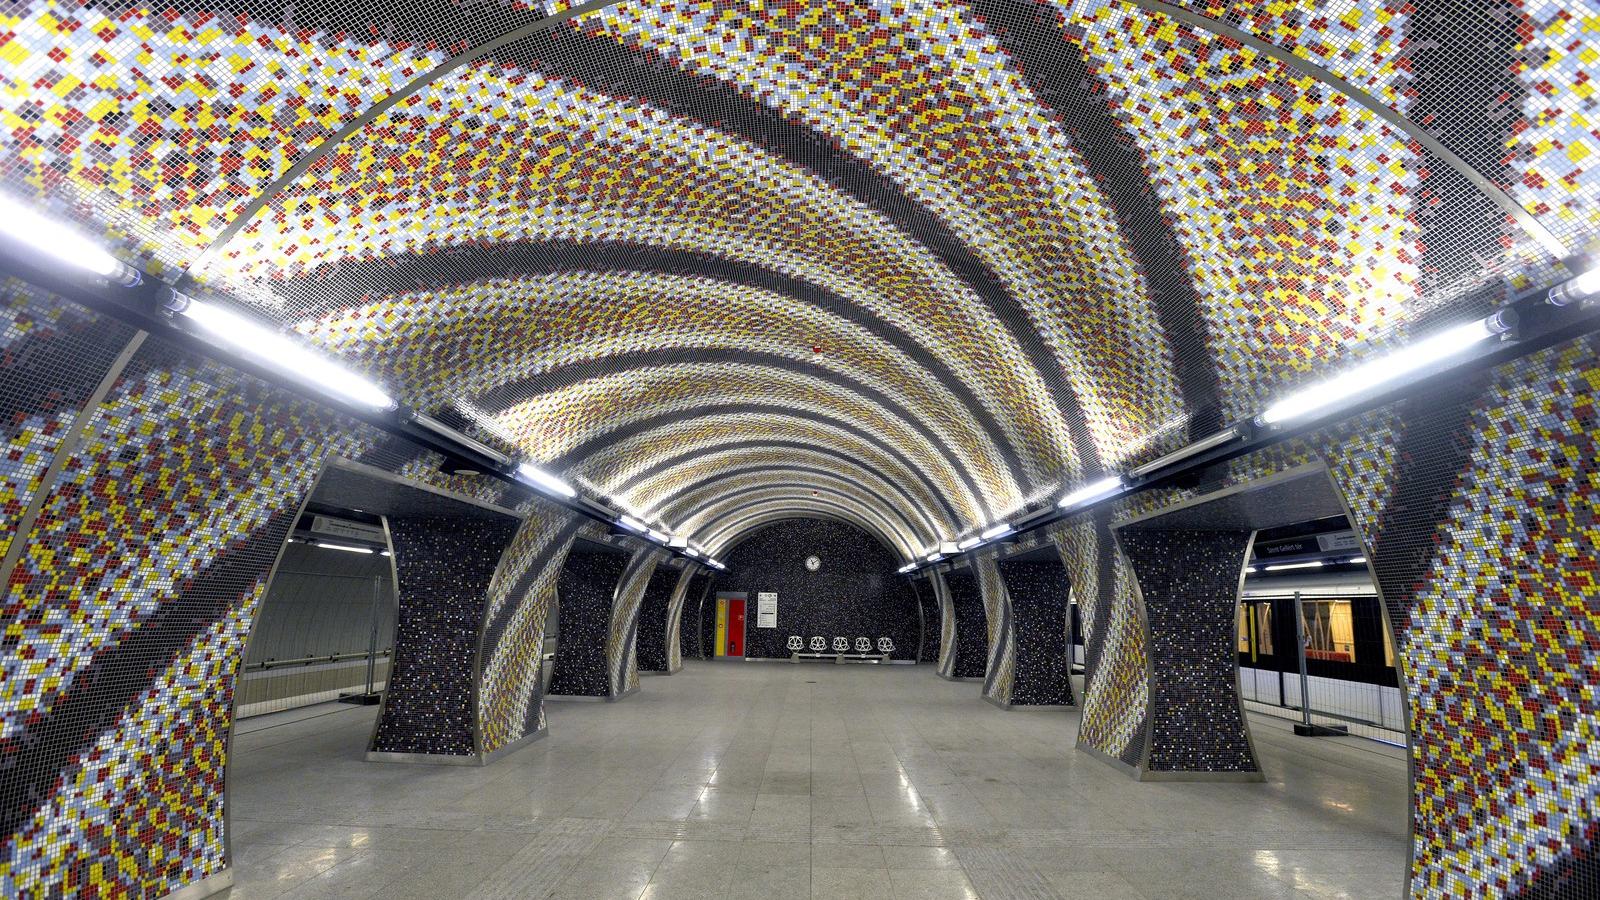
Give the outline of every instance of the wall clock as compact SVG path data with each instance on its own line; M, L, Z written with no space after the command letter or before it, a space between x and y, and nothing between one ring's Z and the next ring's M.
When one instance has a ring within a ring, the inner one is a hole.
M816 572L820 566L820 560L816 555L811 555L805 561L805 566L808 571Z

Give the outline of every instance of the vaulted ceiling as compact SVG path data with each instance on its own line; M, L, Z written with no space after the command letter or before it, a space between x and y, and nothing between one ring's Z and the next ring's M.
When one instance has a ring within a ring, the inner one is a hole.
M634 512L719 548L771 518L797 511L856 522L908 556L976 529L1101 471L1147 459L1258 409L1269 396L1437 321L1482 310L1505 290L1566 275L1597 233L1590 60L1579 37L1600 15L1593 3L1064 0L526 3L183 0L160 6L19 0L0 11L0 187L79 219L164 276L234 300L351 362L420 410L467 404L527 455Z

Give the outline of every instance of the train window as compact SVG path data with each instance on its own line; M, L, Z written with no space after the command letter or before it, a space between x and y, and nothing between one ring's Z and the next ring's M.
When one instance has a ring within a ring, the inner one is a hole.
M1302 603L1302 613L1308 640L1306 654L1307 658L1346 663L1355 662L1354 633L1351 602L1347 600L1308 600Z
M1271 615L1271 602L1248 602L1239 604L1238 613L1239 628L1238 641L1238 652L1251 655L1253 644L1254 648L1253 658L1272 654Z

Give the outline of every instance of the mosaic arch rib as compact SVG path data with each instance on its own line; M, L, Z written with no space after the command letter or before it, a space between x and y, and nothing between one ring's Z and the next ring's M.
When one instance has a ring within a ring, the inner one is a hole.
M690 527L688 523L700 521L701 516L740 500L748 501L781 490L784 496L825 496L834 500L844 499L871 511L871 517L900 538L902 544L913 549L927 546L936 541L937 537L918 530L894 508L884 509L875 504L872 497L850 482L823 476L797 480L785 477L783 473L760 473L729 483L718 483L714 492L706 491L697 497L684 495L681 506L675 506L663 512L664 519L684 523L683 528ZM712 522L706 521L698 527L708 529Z
M693 479L718 477L743 471L760 471L779 466L795 467L801 464L839 475L849 475L864 484L877 486L885 497L894 495L927 522L931 530L942 535L955 533L956 527L938 508L925 506L909 487L869 462L837 449L798 441L738 440L703 451L695 450L658 459L645 469L615 487L615 494L622 502L648 516L661 503L667 501Z
M312 320L339 315L343 310L366 307L380 299L438 291L463 290L467 285L560 275L568 272L627 273L725 283L779 302L808 305L841 321L835 328L863 331L875 344L902 354L954 403L1005 459L1016 481L1025 480L1017 470L1027 462L1017 454L1015 428L1004 425L991 408L999 398L991 394L981 396L968 382L974 373L963 363L948 359L957 348L929 339L911 319L880 316L870 306L775 266L771 260L746 260L678 247L619 240L550 239L536 242L514 241L445 248L431 252L399 253L368 259L343 259L296 278L273 281L274 294ZM848 346L855 340L842 332L820 345L825 351L840 343Z
M896 479L955 521L976 521L985 514L976 505L962 502L961 494L952 492L952 486L942 486L916 463L859 426L802 410L767 407L761 404L740 404L704 410L692 420L669 420L641 423L630 432L598 447L573 465L569 473L609 496L619 495L612 485L648 468L652 460L699 450L710 451L754 433L763 434L765 440L810 442L860 456L882 471L895 473Z
M682 524L684 532L698 536L709 547L717 543L730 528L736 528L742 516L747 517L755 511L782 505L795 509L828 509L851 512L862 521L871 524L870 531L887 545L893 547L906 559L913 558L921 545L914 534L908 534L892 520L850 494L807 486L790 486L777 485L719 498Z
M700 411L751 402L807 409L868 428L881 440L909 458L920 460L943 479L961 484L973 496L1016 497L1014 485L993 480L1004 475L982 466L971 466L959 450L951 448L938 433L889 396L816 365L766 353L734 350L708 352L668 350L656 354L618 356L598 374L589 375L590 368L552 373L559 386L539 385L540 392L507 408L497 408L498 397L478 398L477 405L497 415L500 426L525 446L537 446L535 457L551 463L584 458L586 447L601 443L641 422L697 416Z
M909 496L898 494L895 488L874 474L855 466L827 466L794 462L792 456L768 461L757 462L749 461L744 465L729 467L725 458L707 466L698 467L702 471L710 468L713 472L690 482L684 479L696 477L687 473L678 473L668 495L656 501L640 504L636 493L627 498L630 504L642 510L644 518L657 517L664 504L677 504L687 498L708 494L718 485L729 487L743 483L742 476L769 475L786 479L798 484L809 483L796 479L819 478L868 496L881 507L910 515L920 523L920 529L911 520L906 523L913 530L925 535L930 542L939 539L940 532L937 525L925 511L911 503ZM821 463L824 458L820 454L807 458ZM897 494L895 499L890 499L889 494Z
M1072 443L1042 381L993 311L911 236L810 174L722 135L708 134L657 110L618 101L535 74L474 68L444 87L446 96L409 108L405 124L367 131L348 141L338 172L312 174L277 206L304 209L309 215L262 215L234 240L241 248L229 253L229 281L249 296L263 282L342 258L406 249L562 234L606 238L619 226L646 243L678 244L744 258L794 260L811 281L842 286L838 272L875 287L862 298L876 308L920 315L922 328L942 337L983 334L986 347L1000 347L1002 365L976 369L976 379L1017 395L1013 413L1028 415L1054 437L1039 444L1041 452L1056 452ZM471 146L474 160L458 159L444 172L420 171L393 183L379 174L420 152L444 158ZM594 134L593 151L576 163L565 148L572 132ZM617 193L612 182L635 186L603 215L592 214L593 198ZM488 165L501 148L530 161L523 168ZM496 122L480 142L468 134L451 134L473 122ZM468 185L475 201L469 214L459 198ZM672 192L654 189L666 172L672 173ZM386 224L403 215L407 230L398 231ZM430 108L441 104L452 112L442 118ZM816 254L827 247L826 263Z
M717 531L706 536L705 541L707 552L714 556L720 556L743 536L763 524L783 519L806 518L829 518L845 522L876 538L886 546L900 553L903 559L914 559L915 549L901 546L890 533L886 532L871 519L845 504L838 504L819 498L803 496L768 500L740 511L737 518L732 518L717 527Z

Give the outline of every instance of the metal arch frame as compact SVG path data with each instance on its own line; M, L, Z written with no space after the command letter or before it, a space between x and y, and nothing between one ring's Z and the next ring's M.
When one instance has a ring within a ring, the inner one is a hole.
M902 445L885 430L874 430L886 446L893 446L904 453L927 452L949 469L952 476L971 494L976 505L987 508L987 498L972 470L951 449L950 435L940 435L926 420L889 394L849 376L800 359L789 360L777 354L731 350L728 362L755 362L753 366L794 379L803 379L832 390L839 399L856 398L866 407L880 413L886 422L899 422L912 435L921 439L923 446L913 443ZM605 419L602 430L588 432L580 441L546 462L556 468L565 468L588 456L587 447L608 442L611 434L627 432L634 425L731 405L745 405L762 401L763 395L744 397L730 395L711 403L694 403L695 393L673 400L690 400L689 410L671 410L672 400L662 404L639 404L624 411L627 415ZM601 376L623 376L664 370L671 366L692 364L693 358L662 365L627 366L628 356L597 357L602 369L592 372L582 363L553 371L576 370L583 374L569 383L576 385ZM479 396L470 401L494 415L514 409L515 405L503 406ZM844 423L850 420L833 416L827 417ZM1000 470L1009 473L1009 467L1001 466ZM815 370L801 373L801 368ZM703 360L708 354L698 354Z
M895 547L900 543L857 510L845 505L822 499L809 497L801 498L775 497L744 506L720 517L724 522L706 540L707 550L721 554L736 541L738 537L753 527L766 516L778 518L814 518L820 516L828 516L851 524L874 536L887 547ZM903 554L911 552L902 546L899 551Z
M836 460L842 465L852 467L877 479L896 493L903 497L939 530L938 524L928 506L919 504L905 485L889 477L873 465L836 448L808 444L794 440L757 438L732 444L710 452L692 450L663 459L649 468L612 487L613 495L620 496L636 489L641 485L665 477L687 465L712 459L731 458L736 453L741 456L778 449L794 450ZM945 527L953 533L957 527L954 518L946 518Z
M180 289L194 283L193 273L204 269L228 243L258 215L272 199L297 181L352 135L364 129L402 101L464 66L478 57L579 17L616 4L621 0L585 0L562 12L541 18L456 54L377 101L301 157L274 180L262 188L240 212L224 226L207 246L183 271L177 283Z
M1271 42L1212 18L1178 6L1166 0L1128 0L1134 5L1245 45L1320 82L1351 99L1428 150L1476 188L1512 219L1550 255L1572 269L1573 254L1559 239L1513 198L1442 143L1400 112L1344 78Z
M868 509L874 509L863 498L831 485L825 485L802 481L777 481L739 489L737 493L725 493L705 500L692 510L684 514L681 520L685 525L707 511L729 500L748 497L756 494L779 489L818 492L835 497L843 497L862 504ZM896 529L896 533L911 539L924 538L899 511L890 506L887 511L893 514L892 520L889 514L875 510L876 515L890 525L898 523L901 527Z
M782 462L769 465L751 464L705 476L666 495L645 510L646 517L655 515L658 510L664 510L679 500L719 481L729 480L749 474L762 473L794 473L816 475L847 484L868 494L888 508L897 508L884 495L873 487L853 480L841 472L807 464ZM931 535L939 534L938 526L922 508L912 504L911 509L927 527L927 532Z
M831 489L827 490L828 497L813 496L818 488L808 484L778 485L729 496L708 506L701 514L709 514L702 525L693 528L690 532L707 534L701 543L709 549L727 528L725 523L721 529L716 527L750 509L777 502L802 502L818 504L840 509L849 509L893 540L885 540L903 548L908 559L914 555L917 549L911 541L914 536L903 533L896 528L894 522L856 497ZM773 491L793 492L798 490L804 493L769 493ZM765 496L752 496L767 491ZM690 530L686 521L685 529Z
M615 432L604 436L604 447L570 462L561 457L545 462L550 467L583 474L586 464L607 454L627 453L625 444L672 427L688 423L703 424L714 417L756 414L771 419L783 418L810 424L852 439L892 460L924 488L931 500L942 508L952 521L960 520L948 493L941 491L928 475L897 448L886 443L869 431L846 421L808 411L754 403L724 404L697 410L691 419L677 415L663 416L639 421L620 435ZM987 504L974 502L974 507L987 511ZM586 442L585 446L601 443L599 437ZM576 456L575 451L569 451L567 457Z

